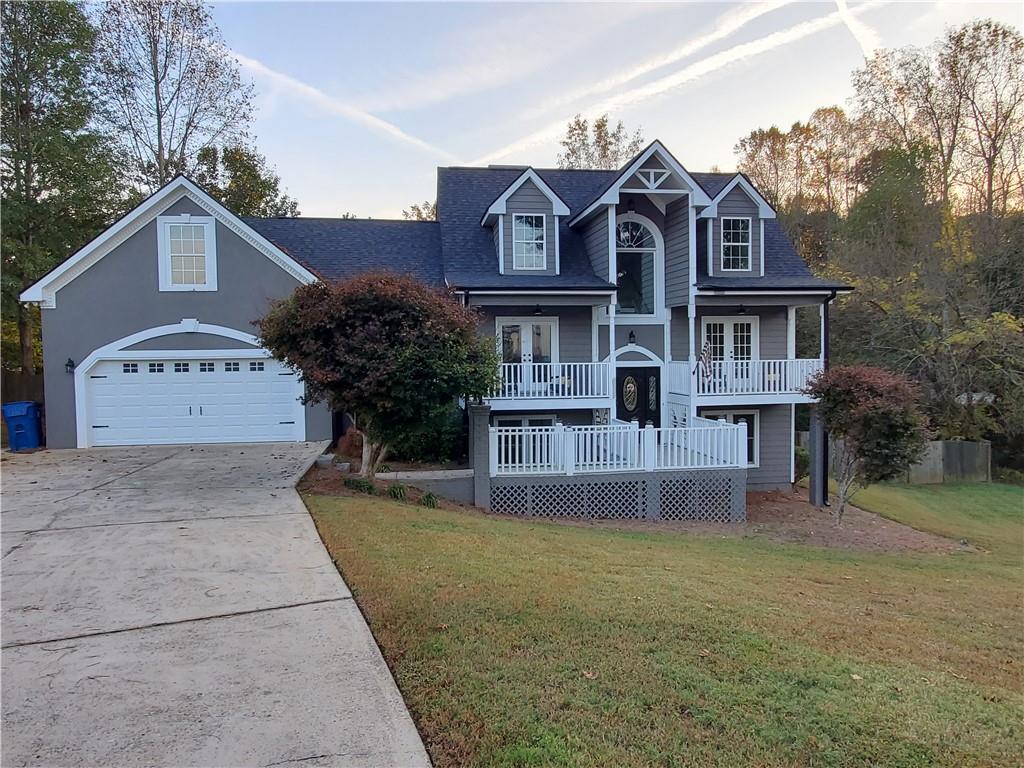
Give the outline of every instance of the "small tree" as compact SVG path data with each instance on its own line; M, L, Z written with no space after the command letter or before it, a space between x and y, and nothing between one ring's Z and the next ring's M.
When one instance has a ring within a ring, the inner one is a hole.
M838 505L835 512L837 522L841 523L846 504L857 489L870 484L890 479L909 469L922 453L926 436L923 414L917 409L917 388L905 378L881 369L865 366L834 367L821 373L812 381L806 392L818 400L817 408L825 427L836 440L834 463L837 487Z
M415 203L411 205L409 209L403 209L402 214L403 218L408 220L425 221L435 221L437 218L436 200L432 202L428 200L421 203Z
M611 170L618 169L640 151L644 142L642 133L639 129L630 134L620 120L612 129L607 113L595 118L592 126L578 114L567 125L566 134L560 141L564 151L559 154L557 160L559 168L568 169L600 169Z
M427 420L436 419L457 397L478 398L490 391L497 373L497 356L493 341L478 334L479 314L442 291L432 289L412 278L377 272L339 283L320 282L299 287L292 296L275 303L268 314L258 322L263 345L279 359L302 371L310 402L326 401L333 407L351 414L363 435L362 474L371 476L388 451L388 446L413 433Z
M236 144L218 149L214 146L205 147L198 152L195 180L215 198L237 215L260 217L296 217L300 215L298 203L281 190L280 178L256 149L242 144Z

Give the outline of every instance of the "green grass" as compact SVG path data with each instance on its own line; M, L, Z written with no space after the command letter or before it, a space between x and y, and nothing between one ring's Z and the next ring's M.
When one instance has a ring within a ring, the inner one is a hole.
M1023 492L1003 497L1002 490L976 486L953 489L879 489L857 503L883 506L888 515L928 529L990 542L994 554L872 555L778 544L762 539L619 531L496 518L470 512L427 509L380 498L306 497L320 532L368 618L437 766L931 766L1018 765L1022 747L1022 595L1020 559L1012 556L1022 531Z

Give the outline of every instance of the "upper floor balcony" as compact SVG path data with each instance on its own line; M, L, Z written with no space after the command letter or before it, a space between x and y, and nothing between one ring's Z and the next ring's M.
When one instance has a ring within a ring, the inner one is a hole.
M696 375L692 377L690 363L675 362L668 364L668 382L669 392L697 398L699 405L725 405L747 403L806 403L814 400L803 392L810 381L824 367L821 359L776 359L748 360L714 360L709 363L699 361L696 365Z
M512 363L504 362L499 365L499 383L486 401L495 410L507 410L515 408L607 408L612 404L614 389L613 381L614 369L608 362L526 362Z

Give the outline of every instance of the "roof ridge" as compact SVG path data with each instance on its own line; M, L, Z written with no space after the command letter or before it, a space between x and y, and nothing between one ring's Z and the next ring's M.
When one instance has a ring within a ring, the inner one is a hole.
M438 224L437 220L428 220L393 218L331 217L303 216L293 217L281 216L283 217L265 217L243 216L242 220L271 221L322 221L343 222L341 221L366 223L369 222L380 223L423 224Z

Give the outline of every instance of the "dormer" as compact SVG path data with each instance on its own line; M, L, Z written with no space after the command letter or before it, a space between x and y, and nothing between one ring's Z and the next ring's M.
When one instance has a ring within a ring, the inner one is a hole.
M776 218L776 212L743 174L737 174L719 192L699 215L700 221L698 231L705 253L697 255L706 259L706 271L709 276L720 277L753 277L764 276L765 268L763 254L764 232L764 220Z
M528 168L488 207L480 225L492 228L500 274L559 275L560 269L559 220L569 215L569 208L548 185L534 169Z

